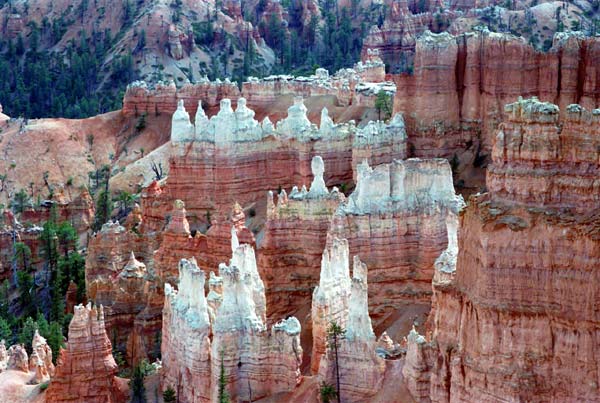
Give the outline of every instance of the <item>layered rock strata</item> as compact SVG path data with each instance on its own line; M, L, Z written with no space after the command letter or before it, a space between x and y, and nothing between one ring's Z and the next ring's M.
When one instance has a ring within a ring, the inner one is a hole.
M519 96L537 96L542 100L556 103L563 112L569 104L578 103L590 110L598 106L600 94L596 79L600 54L600 41L575 32L555 34L552 48L546 53L536 51L525 39L506 34L493 33L485 29L456 36L426 32L415 41L414 75L395 75L398 90L394 102L394 111L403 113L406 119L409 141L416 157L451 157L473 146L482 156L491 153L496 130L503 119L504 104L515 102Z
M265 301L264 288L257 269L252 248L248 245L240 245L235 251L229 266L222 264L218 271L223 280L223 298L217 312L213 328L212 353L212 399L216 400L218 392L218 381L222 364L227 382L227 390L233 400L252 400L282 392L293 390L300 381L300 365L302 361L302 348L300 344L300 323L294 316L274 324L268 332L265 321Z
M89 300L104 307L106 328L114 347L124 354L128 351L127 357L130 360L145 349L132 347L132 325L136 316L146 307L148 271L153 272L153 268L151 256L152 244L146 237L142 237L117 223L107 223L96 233L91 237L88 247L88 255L86 259L86 292ZM136 259L142 260L149 263L147 267Z
M104 313L102 307L96 308L88 304L87 306L77 305L72 321L69 326L68 340L66 349L61 350L55 375L46 392L46 402L74 402L107 403L123 401L124 397L118 390L115 378L118 368L112 355L112 347L104 326Z
M229 265L222 264L219 269L221 279L211 274L209 297L204 296L205 274L193 260L181 260L179 267L179 291L175 291L168 283L165 287L165 302L162 345L164 373L163 383L176 389L182 402L205 402L216 401L219 391L219 379L222 373L226 380L228 393L233 400L251 401L275 394L294 390L300 379L300 364L302 360L302 350L299 339L300 323L296 318L291 317L276 324L268 331L265 323L266 303L264 286L258 272L252 247L247 244L239 245L234 233L232 242L233 256ZM210 294L218 294L222 289L222 298Z
M600 109L589 111L576 104L568 105L561 118L559 108L555 105L532 99L520 101L505 106L506 119L499 127L492 156L494 162L487 174L488 191L494 194L495 200L553 207L567 207L584 211L596 206L600 203L597 180L599 171L597 151L600 147Z
M179 264L179 285L176 291L169 283L165 284L165 304L163 312L161 350L162 348L163 382L165 389L170 386L176 391L181 402L195 403L200 402L210 402L211 380L211 325L208 312L208 306L204 291L205 285L205 274L197 265L194 258L190 260L182 259Z
M274 126L267 117L260 123L254 119L255 112L247 107L244 99L239 99L237 109L232 109L230 100L223 99L219 113L208 119L200 107L196 113L195 126L190 121L189 116L182 102L173 116L171 143L170 173L166 194L175 195L185 201L192 226L208 222L208 217L222 215L235 201L244 206L257 203L256 208L264 214L264 193L273 188L290 188L297 183L309 183L310 161L316 155L320 155L328 166L325 182L331 184L349 183L352 179L353 165L360 158L368 158L378 162L390 162L394 158L404 158L406 154L404 123L400 116L395 117L389 124L377 123L361 129L352 124L334 124L327 112L323 110L320 128L311 124L306 115L307 111L301 99L296 99L288 111L288 116ZM390 152L385 154L377 151L380 146Z
M594 115L576 106L569 107L562 119L555 116L559 113L556 106L542 103L534 99L515 103L507 107L507 121L499 130L488 179L490 193L472 197L469 206L461 216L456 271L436 274L431 322L433 329L433 344L421 348L426 358L412 368L421 368L416 378L419 386L413 388L422 401L429 401L422 391L428 389L431 402L580 401L599 401L597 390L598 375L597 354L599 320L596 307L599 299L593 285L597 283L598 243L598 202L589 196L594 193L593 181L587 180L585 173L570 185L576 185L563 199L549 187L539 183L560 183L562 175L577 176L582 165L591 173L598 169L598 161L590 162L588 152L578 151L577 141L586 137L584 126L573 123L573 112L577 111L583 119L592 119ZM519 191L510 186L517 181ZM518 138L522 148L513 145ZM552 175L555 170L564 174Z
M327 330L333 321L342 328L346 328L351 285L349 266L349 248L347 240L334 238L323 251L319 284L314 290L312 301L311 314L313 343L311 361L311 369L313 373L318 373L321 360L327 349Z
M345 332L339 341L337 352L337 361L334 355L334 348L328 348L324 357L320 360L319 371L319 376L329 384L333 384L338 374L340 381L340 396L344 402L366 402L381 389L386 368L385 360L376 353L377 342L372 328L368 306L367 277L367 266L355 255L353 263L353 271L350 288L346 318Z
M358 166L358 182L355 190L333 216L330 232L331 236L349 240L350 255L359 255L369 268L369 281L372 285L369 297L371 316L378 323L404 303L429 302L431 297L431 281L433 277L433 265L437 257L446 249L448 241L446 218L456 215L463 204L462 197L456 195L452 182L452 175L448 162L442 159L422 160L416 158L379 165L373 168L365 163Z
M372 107L379 89L385 89L394 93L395 89L393 83L386 81L385 66L376 52L371 52L368 58L356 64L353 69L342 69L331 77L326 69L317 69L314 75L306 77L296 77L288 75L277 75L259 79L250 76L248 81L243 83L241 92L230 79L210 81L205 77L201 78L198 83L185 85L178 89L173 82L167 84L160 83L153 87L142 81L135 82L128 86L123 101L123 114L127 116L136 116L143 113L157 115L162 113L171 114L175 112L179 101L184 101L194 116L200 101L204 107L210 110L218 106L222 99L244 97L252 107L258 110L262 117L266 116L271 105L281 97L288 96L314 97L319 96L332 96L336 98L336 103L341 105L360 104Z
M272 322L278 318L294 314L303 308L310 306L312 291L318 282L322 253L326 243L326 236L332 216L340 204L346 197L335 188L328 190L323 179L324 163L320 155L312 159L312 169L314 178L309 191L304 187L300 190L295 186L289 195L282 189L275 204L273 192L269 192L267 204L267 220L265 224L264 234L258 254L258 264L267 289L268 319Z

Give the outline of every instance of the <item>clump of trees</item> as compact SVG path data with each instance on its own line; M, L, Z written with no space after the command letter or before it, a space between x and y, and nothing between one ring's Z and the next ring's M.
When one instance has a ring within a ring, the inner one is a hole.
M32 21L28 24L32 32L27 39L20 35L15 39L0 39L0 78L0 99L7 114L11 116L21 116L29 118L54 117L81 118L121 108L122 94L127 84L136 78L132 54L128 52L116 56L106 70L102 66L115 41L109 29L102 32L92 31L90 35L82 31L79 40L71 39L63 53L43 49L59 42L66 31L66 27L70 21L61 16L49 22L46 18L41 26ZM110 80L102 80L106 74L110 75Z
M75 283L77 287L76 303L85 301L85 258L79 253L78 234L70 222L58 220L57 206L53 205L50 209L49 219L43 224L39 237L41 264L36 268L34 264L31 250L25 242L15 242L13 246L13 268L16 272L15 281L11 284L10 280L5 280L0 287L0 339L6 340L6 344L23 343L29 351L35 329L47 340L53 352L53 360L56 361L59 349L64 343L71 317L65 313L66 295L70 284Z

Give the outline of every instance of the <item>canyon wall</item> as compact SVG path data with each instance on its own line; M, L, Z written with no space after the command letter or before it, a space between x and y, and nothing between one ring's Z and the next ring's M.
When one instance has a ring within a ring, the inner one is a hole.
M300 190L295 186L288 196L286 191L282 189L275 204L273 192L269 191L267 205L267 220L265 224L264 234L258 254L258 264L267 289L268 317L270 321L296 313L304 307L310 306L312 290L318 282L321 259L331 218L338 207L345 199L344 195L335 188L328 190L323 179L325 167L321 156L315 156L312 161L313 181L308 191L305 186Z
M351 104L372 107L379 89L394 92L393 84L386 81L384 64L374 49L351 69L343 69L330 76L327 70L320 68L311 76L272 75L261 79L249 77L240 90L237 85L228 79L211 81L204 77L197 83L184 85L178 89L174 82L157 84L153 87L142 81L135 82L129 85L124 97L122 112L125 116L172 114L176 111L178 102L183 101L190 112L195 116L199 103L212 114L219 105L221 100L229 98L236 100L240 97L247 99L249 105L263 117L267 115L275 102L286 96L291 97L300 96L306 98L325 96L334 97L336 105L347 106Z
M369 282L373 285L368 299L372 317L378 324L404 303L428 303L431 298L431 281L433 277L433 264L442 251L446 250L448 239L446 219L456 215L464 203L461 196L457 196L454 190L449 162L442 159L423 160L417 159L398 160L372 168L366 162L358 166L358 182L355 190L338 210L332 219L330 234L334 237L348 239L351 255L358 255L369 268Z
M506 106L506 121L500 125L487 178L490 192L472 197L468 207L460 217L459 250L454 271L452 264L436 264L432 313L430 319L434 343L423 342L419 348L423 359L410 365L413 388L421 401L444 402L491 402L524 401L533 402L600 401L597 389L599 375L597 346L599 342L598 294L594 285L598 280L598 202L593 182L587 178L598 170L598 159L590 157L591 148L582 146L594 141L594 129L584 123L595 120L595 114L575 105L568 106L562 113L557 106L529 98ZM429 388L429 398L422 392Z
M171 142L170 177L162 195L180 198L186 202L190 224L195 227L204 224L212 217L220 215L236 202L243 206L256 204L254 210L264 217L266 208L264 194L274 188L290 189L295 184L309 183L312 157L320 155L327 166L325 181L329 184L349 183L353 176L353 164L357 163L360 157L380 163L406 157L404 124L401 116L396 116L389 124L375 123L362 129L356 127L353 123L335 124L324 109L321 115L321 124L319 129L307 119L307 110L301 98L297 98L288 110L288 116L274 126L267 117L260 123L254 119L255 112L247 107L244 98L239 99L237 109L233 110L229 99L222 100L220 111L209 120L201 107L196 114L195 125L190 122L189 116L182 102L173 116ZM390 152L385 155L377 150L380 147Z
M537 96L542 100L557 104L562 112L569 104L578 103L589 110L599 106L600 89L597 78L600 55L600 40L574 32L555 34L552 48L546 53L536 51L525 39L506 34L493 33L485 29L454 36L447 33L436 34L426 31L415 41L414 74L394 75L397 90L394 102L394 112L402 112L406 121L410 147L418 157L449 157L475 145L474 152L487 155L491 152L496 129L502 120L504 104L515 102L519 97Z

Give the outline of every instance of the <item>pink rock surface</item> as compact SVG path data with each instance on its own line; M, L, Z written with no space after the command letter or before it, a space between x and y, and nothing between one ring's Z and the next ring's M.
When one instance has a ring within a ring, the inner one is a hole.
M586 148L578 152L578 143L586 144L587 127L579 122L594 118L576 106L569 107L561 119L558 115L558 107L535 100L521 101L507 107L506 121L500 127L488 176L489 193L472 197L469 206L460 217L456 270L436 271L432 313L429 321L433 331L433 343L409 346L405 376L412 394L423 401L442 402L473 402L529 401L533 402L600 401L597 391L598 368L595 363L598 359L595 347L598 343L598 294L591 285L597 282L598 242L598 202L593 199L594 185L582 172L598 170L598 161L591 162ZM563 196L551 189L569 185ZM559 123L564 123L564 130L556 130ZM562 175L572 178L561 183ZM429 378L429 397L426 392Z
M118 368L112 355L112 347L104 326L104 317L103 308L90 307L89 303L87 307L77 306L69 328L69 335L66 349L61 350L55 375L46 392L46 402L71 402L114 403L123 401L124 397L119 394L115 377Z

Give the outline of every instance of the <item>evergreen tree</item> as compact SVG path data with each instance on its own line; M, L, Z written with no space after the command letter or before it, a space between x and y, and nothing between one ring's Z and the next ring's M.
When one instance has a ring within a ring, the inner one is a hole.
M163 393L163 399L164 403L171 403L176 402L177 398L176 394L173 388L169 386Z
M37 312L36 295L35 287L33 278L30 274L23 272L17 272L17 286L19 294L19 298L18 299L21 310L23 316L36 316Z
M110 194L107 190L102 190L99 195L97 202L95 218L93 227L94 231L99 231L104 223L109 221L113 206Z
M28 354L31 354L32 350L31 348L31 344L35 332L38 328L37 324L32 317L27 317L19 334L18 339L18 343L23 344L26 349Z
M16 242L14 246L14 256L13 258L15 262L18 271L30 272L30 268L31 262L31 251L29 247L25 243L21 242Z
M391 117L392 109L392 101L391 97L388 93L381 89L377 95L375 103L375 107L378 112L379 119L381 120L383 115L384 120Z
M58 322L54 321L50 323L48 333L43 335L46 339L49 346L52 350L53 354L52 360L55 365L56 361L59 355L60 348L65 346L62 325Z
M324 403L330 403L336 396L337 398L337 393L335 387L332 385L325 382L323 382L320 387L319 392L321 398L321 402Z
M338 403L342 402L341 401L340 381L339 370L339 365L338 354L339 340L345 335L345 330L339 325L336 322L332 321L329 326L327 330L328 342L328 348L333 349L334 359L335 359L336 379L336 395Z
M129 383L131 391L131 403L145 403L146 401L144 381L145 375L146 375L142 366L137 364L134 369L132 377Z
M21 189L15 194L13 199L11 203L12 210L16 213L21 213L27 209L31 204L29 196L25 190Z
M8 321L7 321L1 317L0 318L0 340L4 340L9 345L12 341L12 331Z
M220 365L220 371L218 385L219 389L218 390L218 403L230 403L229 395L226 389L227 385L227 381L225 373L224 362L224 352L225 351L221 350Z

